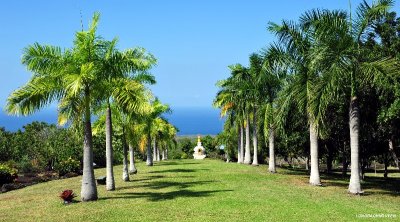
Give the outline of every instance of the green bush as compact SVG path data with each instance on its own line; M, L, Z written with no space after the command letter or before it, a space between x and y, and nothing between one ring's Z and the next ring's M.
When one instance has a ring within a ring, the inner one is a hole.
M20 172L25 173L30 173L39 172L39 170L38 168L33 166L32 162L27 155L24 155L21 160L17 163L17 168L18 168Z
M218 159L225 160L225 158L224 153L221 154L220 152L214 151L207 154L207 156L208 158L213 159Z
M0 164L0 185L13 182L14 180L17 176L17 170L14 168L12 168L5 164Z
M187 159L188 157L188 155L187 154L183 152L181 155L181 159Z
M80 167L80 162L69 157L68 159L59 163L55 165L55 170L58 171L59 175L62 176L68 173L79 173L81 168Z

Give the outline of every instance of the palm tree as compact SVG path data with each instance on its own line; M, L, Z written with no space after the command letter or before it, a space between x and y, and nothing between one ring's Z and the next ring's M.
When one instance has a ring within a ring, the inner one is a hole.
M230 87L236 102L238 110L238 119L240 127L241 143L241 149L240 151L242 163L249 164L251 163L250 138L250 121L249 117L250 113L249 110L250 108L247 102L248 96L248 91L246 83L248 83L250 78L249 72L248 68L245 67L239 64L228 66L231 70L231 77L226 81L230 84L229 88Z
M271 174L276 172L275 153L275 135L277 118L276 116L277 112L276 105L278 94L282 87L282 83L286 74L285 59L284 61L285 54L283 49L278 44L272 44L267 49L262 51L260 58L262 58L262 68L256 78L256 83L257 101L259 101L261 109L264 114L264 135L266 140L268 138L269 155L268 170Z
M309 53L313 45L312 39L313 39L312 33L304 29L297 24L284 20L281 26L270 22L269 30L276 34L281 44L285 46L286 55L282 56L290 66L290 70L293 72L293 76L283 90L280 97L284 100L281 104L286 105L280 108L283 110L287 110L291 101L294 101L297 105L304 113L308 113L310 140L311 167L310 180L310 185L320 185L319 165L318 156L318 127L314 113L315 108L312 103L315 89L314 88L314 84L317 80L318 76L317 72L311 70L310 66L311 66Z
M96 35L96 31L99 18L99 14L95 13L93 17L91 25L87 31L76 32L73 49L62 50L60 47L43 45L36 43L25 48L22 58L22 63L34 74L27 84L12 93L9 97L7 103L7 111L12 114L17 114L28 115L55 101L59 101L65 110L69 110L72 119L76 124L83 123L84 135L83 170L81 197L82 201L92 201L98 199L93 166L92 132L91 123L91 105L95 100L96 87L101 77L96 69L100 66L99 59L104 50L104 42Z
M145 72L155 64L156 60L151 54L147 54L143 48L137 48L131 49L121 52L116 49L117 39L113 39L107 46L105 50L106 52L101 59L101 67L100 71L104 77L104 85L102 94L98 97L104 96L103 100L107 106L105 127L106 127L106 189L109 190L115 190L115 184L113 170L113 159L112 136L112 117L110 105L110 101L116 96L115 93L122 91L114 90L118 87L123 87L125 86L117 83L124 83L124 78L134 78L137 82L154 84L155 82L154 77L146 73ZM128 95L122 95L125 96L135 96L134 92L130 91ZM136 98L131 98L133 103Z
M134 154L134 144L138 146L139 146L141 139L145 133L145 127L144 120L140 118L141 119L136 119L136 124L131 125L128 129L129 149L130 164L129 165L129 174L135 174L137 173L137 169L135 165Z
M228 66L231 72L231 75L228 79L220 81L216 85L221 88L212 104L216 107L221 108L221 117L227 116L229 120L230 119L235 122L237 126L238 144L238 163L243 163L244 159L244 134L243 130L244 120L244 103L243 92L237 89L241 84L238 77L241 74L246 71L246 68L239 64ZM250 150L250 147L247 148Z
M160 150L162 151L163 161L167 158L166 154L167 150L167 147L172 145L173 143L174 145L174 139L176 135L177 129L165 119L161 117L159 117L155 119L152 129L152 135L153 139L157 141L156 154L157 156L156 161L160 161Z
M272 111L274 100L276 99L277 93L280 89L281 83L280 79L284 76L282 71L279 69L283 66L279 65L281 55L277 53L280 48L276 46L271 46L270 49L262 51L260 54L254 53L250 55L250 65L249 72L251 76L248 80L247 85L248 97L247 101L253 110L253 142L254 152L253 165L258 165L257 147L258 145L258 134L257 130L259 126L259 122L257 118L260 114L261 111L265 110L264 116L269 117L273 117ZM270 151L271 172L275 172L274 155L274 135L273 126L273 122L271 118L264 119L267 131L263 134L273 136L269 139L270 143L269 147L272 148Z
M149 166L153 166L152 152L151 150L152 132L154 132L154 128L156 124L157 118L159 118L163 113L170 112L169 106L165 104L162 104L158 98L157 98L148 106L148 110L145 115L145 122L146 126L145 130L147 137L147 156L146 165Z
M352 17L350 4L350 15L345 12L313 10L303 16L303 27L313 29L316 34L316 39L318 43L312 53L313 63L316 68L324 72L326 84L337 90L332 90L333 94L339 90L350 91L349 112L350 144L351 150L351 174L348 192L355 194L362 193L360 181L359 146L359 131L360 119L359 115L360 109L358 104L359 84L365 77L370 78L386 74L387 69L394 66L392 60L384 59L377 61L371 61L363 56L362 46L369 29L377 18L378 19L388 11L393 4L392 0L379 0L371 5L364 1L358 6L356 18Z
M249 108L252 109L253 125L252 139L253 141L253 160L252 165L257 167L258 163L258 133L257 131L258 127L258 123L257 116L260 114L257 112L259 107L262 102L264 97L263 93L265 92L263 87L264 83L260 82L260 75L262 75L263 59L261 55L255 53L251 54L249 59L250 61L249 73L251 77L246 84L248 93L249 99L247 100L249 104Z
M129 168L129 174L135 174L137 173L137 169L135 165L134 154L134 149L131 143L129 143L129 161L130 159Z
M163 121L161 129L158 134L159 138L159 143L161 148L162 160L167 160L168 158L168 147L176 146L175 145L176 142L175 137L177 132L177 128L164 119L163 120Z
M106 112L105 115L100 113L100 118L95 122L97 132L100 126L103 129L105 124L107 129L107 124L109 124L109 120L114 119L115 123L115 129L122 135L123 153L123 181L129 181L127 158L128 160L128 142L129 132L136 123L135 121L140 120L143 116L146 110L150 94L146 90L143 85L135 80L126 78L127 79L119 78L112 81L114 89L112 95L114 99L112 103L108 102L104 104L108 109L100 109Z

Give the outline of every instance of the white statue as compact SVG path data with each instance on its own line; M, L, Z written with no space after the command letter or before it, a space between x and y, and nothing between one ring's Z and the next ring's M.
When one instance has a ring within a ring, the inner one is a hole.
M203 159L207 156L205 154L205 150L201 143L200 136L198 136L197 146L194 149L194 153L193 155L194 159Z

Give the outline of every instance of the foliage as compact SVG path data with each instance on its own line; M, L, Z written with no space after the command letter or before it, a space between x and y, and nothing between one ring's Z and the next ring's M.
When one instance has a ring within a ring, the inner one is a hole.
M7 131L6 131L4 127L0 127L0 153L1 153L0 157L0 161L6 161L12 159L13 159L18 155L17 153L18 151L12 147L12 133Z
M6 134L7 141L6 146L0 147L5 154L1 156L4 161L11 160L15 161L18 169L22 172L33 172L45 170L52 170L56 164L60 161L66 160L69 157L74 157L74 159L82 159L82 147L79 134L72 129L61 128L42 122L33 122L23 126L23 131L19 130L16 132L10 132L0 129L0 144L2 144L2 139Z
M182 152L180 158L181 159L188 159L188 154L184 152Z
M13 181L17 176L17 170L5 164L1 164L0 162L0 185L13 182Z
M206 136L201 138L202 145L205 149L206 154L213 152L215 152L217 149L216 141L215 138L210 136L211 135L206 135Z
M18 161L17 166L20 171L20 172L25 173L31 173L40 171L40 169L32 164L32 160L27 156L29 155L25 155Z
M193 139L187 138L183 138L178 140L178 145L179 149L183 152L187 154L187 156L191 156L192 155L194 151L195 143L194 144Z
M168 152L168 159L181 159L182 153L182 151L180 147L177 146L172 149L169 149Z
M79 161L72 159L74 158L69 157L67 160L63 161L62 161L56 165L55 170L58 171L60 176L62 176L68 173L79 173L81 169Z

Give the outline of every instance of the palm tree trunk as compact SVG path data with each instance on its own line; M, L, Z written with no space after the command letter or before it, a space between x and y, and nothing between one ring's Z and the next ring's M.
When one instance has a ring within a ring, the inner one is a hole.
M165 151L165 160L168 160L168 148L166 148Z
M151 138L150 132L148 132L147 139L147 156L146 165L149 166L153 166L153 160L151 148L152 147Z
M241 162L239 163L243 163L244 159L244 127L245 126L241 125L241 132L240 130L241 136L240 134L241 138L241 143L240 158Z
M157 157L156 142L156 138L154 138L153 141L153 162L157 161Z
M93 201L98 199L96 183L95 182L95 178L93 164L93 154L92 137L91 120L90 105L89 90L87 87L85 90L85 115L84 122L85 120L84 131L84 140L83 163L83 174L82 178L81 197L81 201Z
M123 131L123 149L123 170L122 177L123 181L129 181L128 162L127 160L128 158L128 147L126 139L124 129Z
M245 164L249 164L251 163L251 159L250 142L250 127L249 116L247 113L246 118L246 127L245 131L246 135L246 140L245 153L244 162Z
M242 163L241 156L241 142L242 144L241 139L241 127L239 123L237 127L238 129L237 128L238 132L238 152L237 150L238 154L238 159L237 163Z
M268 169L270 173L276 173L275 152L274 152L275 150L274 146L275 144L275 131L274 129L270 124L269 129L269 167Z
M359 154L359 110L356 97L352 97L351 99L349 115L350 137L351 160L351 173L349 187L348 191L353 194L358 194L362 193L360 181L360 177Z
M257 166L258 166L258 148L257 131L257 122L256 109L254 106L253 123L253 136L252 134L253 140L253 146L254 150L253 159L252 165Z
M115 183L113 169L113 157L112 136L112 121L110 104L108 101L107 105L106 118L106 125L105 123L106 130L106 190L109 191L115 190Z
M389 151L391 154L394 160L394 164L395 162L396 167L400 169L399 160L399 158L397 156L395 151L394 136L391 136L390 140L389 138Z
M384 159L384 178L387 178L388 176L388 161L389 163L388 159L388 155L385 153L384 155L383 153Z
M129 146L129 154L130 158L129 173L132 174L136 174L137 172L137 170L135 166L134 156L134 152L133 147L130 143Z
M319 168L318 149L318 132L316 127L314 123L310 123L310 129L309 127L310 135L310 146L311 166L311 170L309 183L312 185L321 185L319 172Z
M166 160L166 158L165 153L166 149L162 149L162 160Z
M309 168L309 156L307 156L306 161L306 169L308 172Z
M159 161L160 161L160 148L158 145L156 148L157 153L156 160Z

